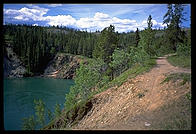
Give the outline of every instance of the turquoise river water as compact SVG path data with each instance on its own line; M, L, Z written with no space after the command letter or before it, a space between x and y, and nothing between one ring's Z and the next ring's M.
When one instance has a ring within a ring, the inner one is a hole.
M21 130L22 128L22 118L27 117L31 115L35 115L34 106L34 99L42 99L45 103L48 108L52 111L54 111L55 105L57 103L61 104L61 108L62 110L65 100L65 96L69 91L70 86L74 84L73 80L58 79L46 78L37 78L31 77L33 78L8 78L4 79L3 86L4 90L3 94L4 94L3 98L4 102L4 129L7 130Z

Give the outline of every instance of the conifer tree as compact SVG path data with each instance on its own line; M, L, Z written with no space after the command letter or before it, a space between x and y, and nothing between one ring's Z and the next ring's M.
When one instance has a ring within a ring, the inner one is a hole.
M168 10L166 14L164 15L163 20L164 18L163 24L167 24L167 26L170 24L173 16L173 13L172 4L168 4L168 7L167 5Z
M106 63L109 63L111 60L111 56L114 50L117 46L118 42L117 34L115 32L115 27L111 25L108 27L104 28L104 29L101 33L98 43L93 53L94 57L103 59Z
M154 36L155 33L154 32L152 29L153 24L152 22L152 18L150 14L147 21L147 23L148 27L142 32L141 37L140 43L144 50L151 56L155 55L154 45L153 42L155 37Z
M138 46L140 38L139 33L139 29L137 28L136 32L135 35L136 33L135 37L136 43L136 48Z
M184 17L183 9L183 5L181 4L169 4L168 6L168 10L164 17L162 18L164 19L163 24L167 24L166 35L165 33L166 44L168 44L170 48L174 51L176 51L177 45L179 42L183 43L183 39L185 35L184 34L181 30L180 26L183 20L185 20Z

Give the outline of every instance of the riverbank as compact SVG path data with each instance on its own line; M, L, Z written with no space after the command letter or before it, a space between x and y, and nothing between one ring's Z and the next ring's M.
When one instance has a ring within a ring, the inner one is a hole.
M54 58L50 61L44 70L43 73L35 73L31 75L27 75L27 70L22 62L14 52L10 46L7 46L6 49L6 53L4 56L3 66L4 72L4 78L13 78L32 77L44 77L48 78L67 79L72 79L75 77L76 73L76 69L79 68L80 62L82 61L87 62L87 58L79 55L75 55L63 53L57 53Z
M81 56L77 55L74 55L62 53L57 53L55 57L49 62L46 68L41 76L44 77L58 78L67 79L73 79L75 77L76 73L76 69L80 67L80 62L82 61L87 62L86 57Z

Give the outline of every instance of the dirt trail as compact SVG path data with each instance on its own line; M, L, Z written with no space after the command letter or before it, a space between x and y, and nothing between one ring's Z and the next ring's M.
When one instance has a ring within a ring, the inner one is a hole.
M117 129L126 130L139 130L154 129L158 129L157 125L163 120L166 115L171 113L166 113L162 110L164 106L176 100L187 93L190 92L191 88L189 82L184 85L179 85L179 82L173 83L172 82L160 84L165 78L165 75L171 73L183 72L187 73L191 73L191 69L184 69L172 66L166 59L167 56L157 58L157 65L150 71L129 80L119 87L114 87L107 90L99 94L94 97L94 102L93 107L89 113L80 121L78 125L73 127L73 129L94 129L109 130L107 129L113 130Z

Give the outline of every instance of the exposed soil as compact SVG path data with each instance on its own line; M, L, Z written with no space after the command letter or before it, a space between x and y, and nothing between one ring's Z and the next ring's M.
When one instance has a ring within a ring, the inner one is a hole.
M51 73L46 76L48 77L52 77L56 78L57 77L57 73L60 71L53 71L55 72L51 72Z
M77 56L69 55L63 53L59 53L53 58L54 59L50 61L47 67L44 72L43 76L46 77L59 78L68 79L72 79L74 78L76 73L76 69L79 68L80 61L83 60Z
M140 75L132 79L129 79L123 84L119 87L113 87L101 93L94 96L93 101L93 107L83 119L76 125L71 128L77 130L86 130L90 129L97 130L135 130L164 129L164 122L169 122L174 114L179 113L178 115L181 116L187 115L187 105L191 105L190 101L184 97L187 93L191 92L191 83L187 83L183 85L180 84L181 80L174 82L170 81L167 83L160 84L165 78L167 74L180 72L187 73L191 73L191 69L184 69L173 66L166 61L167 56L157 58L157 65L150 71ZM187 117L191 119L191 113L189 108Z

